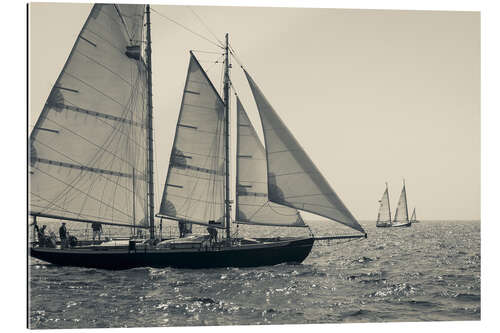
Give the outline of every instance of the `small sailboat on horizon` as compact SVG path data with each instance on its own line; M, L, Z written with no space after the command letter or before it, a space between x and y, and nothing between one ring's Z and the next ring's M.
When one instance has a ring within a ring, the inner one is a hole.
M416 207L414 207L413 210L410 220L410 221L412 224L415 223L421 223L419 222L421 221L417 220L416 215Z
M403 179L403 187L399 199L395 214L393 219L391 221L390 199L389 201L388 185L386 181L386 188L379 202L379 210L376 222L376 227L409 227L413 223L417 223L415 209L414 207L412 215L408 220L408 213L407 200L405 182Z
M405 182L403 179L403 186L398 203L392 225L392 227L410 227L412 222L409 220L408 215L407 198L406 191Z
M383 194L381 199L379 201L380 205L377 219L376 223L376 227L391 227L392 225L391 218L390 203L388 189L388 185L386 181L386 188Z

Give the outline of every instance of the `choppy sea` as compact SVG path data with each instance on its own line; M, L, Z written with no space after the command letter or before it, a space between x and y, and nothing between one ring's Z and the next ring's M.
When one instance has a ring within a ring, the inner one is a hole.
M35 259L28 259L29 279L29 324L31 328L81 328L274 324L417 321L480 320L480 221L424 221L409 228L374 228L374 222L362 222L369 235L367 240L317 242L308 258L300 265L280 265L269 267L239 269L235 268L198 270L141 268L122 271L113 271L55 266ZM336 231L332 223L308 222L317 236L330 235ZM276 229L262 228L241 231L241 235L276 236Z

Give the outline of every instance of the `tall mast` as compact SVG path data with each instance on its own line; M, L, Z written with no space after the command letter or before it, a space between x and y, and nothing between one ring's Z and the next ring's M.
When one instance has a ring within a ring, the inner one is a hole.
M408 206L407 201L406 190L405 185L405 181L403 178L404 197L406 209L406 218L408 222Z
M230 196L229 189L230 185L229 168L229 67L230 69L229 60L229 52L228 33L226 33L225 38L225 56L224 85L224 89L225 117L225 157L226 167L225 169L226 173L225 184L226 182L225 195L225 212L226 234L226 238L229 244L230 238Z
M392 223L391 219L392 219L391 217L390 202L388 188L388 184L386 181L386 185L387 197L388 202L389 218L389 223Z
M150 238L154 239L154 197L153 174L153 123L152 119L153 117L152 110L153 112L152 97L152 71L151 48L151 38L150 15L150 6L149 3L146 7L146 25L147 29L146 38L146 50L147 69L148 73L147 78L148 98L147 103L147 118L148 122L147 131L147 144L148 156L147 163L148 185L148 198L149 214Z

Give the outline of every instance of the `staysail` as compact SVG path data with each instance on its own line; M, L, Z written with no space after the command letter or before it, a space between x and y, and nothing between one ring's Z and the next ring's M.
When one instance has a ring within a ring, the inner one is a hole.
M379 202L380 204L379 211L377 219L377 225L390 225L391 223L391 219L390 204L388 190L387 184L386 183L386 188L380 201Z
M246 76L254 96L260 116L263 128L266 149L268 190L269 200L276 203L313 213L341 223L365 234L365 231L342 202L282 121L249 74L245 71Z
M75 43L64 67L53 87L29 139L29 174L30 214L42 214L77 220L84 219L132 225L147 223L146 129L147 107L147 71L142 58L143 46L144 5L95 4Z
M408 222L408 213L407 202L406 191L404 181L403 183L403 187L400 196L398 204L393 221L397 223L398 222Z
M267 167L265 150L238 97L237 100L237 151L236 184L236 223L244 224L265 225L306 227L299 213L296 209L278 204L269 201L268 197L267 176Z
M169 166L159 213L170 218L201 224L207 224L211 221L220 222L219 227L224 226L224 192L225 170L224 139L224 104L218 93L195 57L191 52L189 67L180 110Z

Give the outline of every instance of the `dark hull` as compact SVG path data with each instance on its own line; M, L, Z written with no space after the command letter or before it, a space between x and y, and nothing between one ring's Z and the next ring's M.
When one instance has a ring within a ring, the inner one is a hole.
M57 265L107 269L113 270L128 269L138 267L146 267L163 268L167 267L184 268L193 268L247 267L268 266L283 263L301 263L309 254L314 243L314 238L301 238L299 239L254 245L239 246L217 250L213 249L171 249L139 248L135 251L130 251L126 248L113 248L105 250L97 248L75 249L30 248L30 255L41 260Z

